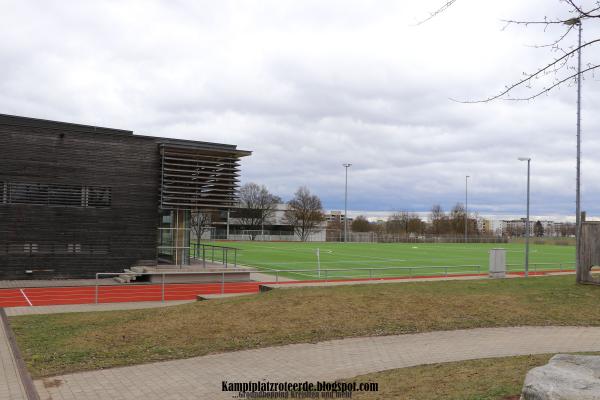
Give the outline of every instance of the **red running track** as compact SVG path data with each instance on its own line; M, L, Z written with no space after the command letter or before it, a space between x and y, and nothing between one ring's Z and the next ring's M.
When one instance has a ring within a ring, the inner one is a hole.
M80 286L78 287L48 287L32 288L0 289L0 307L35 306L77 304L85 304L96 303L96 286ZM198 295L227 293L258 293L260 284L272 284L276 282L236 282L223 285L219 283L201 284L166 284L164 290L164 301L181 300L195 300ZM98 286L98 303L157 301L161 301L163 297L161 285L145 284L122 285ZM438 276L424 276L375 278L365 278L330 280L326 281L320 280L278 282L287 285L318 282L341 282L389 280L407 280L421 278L444 278L443 274ZM541 275L553 272L570 272L572 271L548 271L530 272L530 275ZM450 277L483 276L487 274L457 274ZM522 276L524 273L508 273L511 275Z

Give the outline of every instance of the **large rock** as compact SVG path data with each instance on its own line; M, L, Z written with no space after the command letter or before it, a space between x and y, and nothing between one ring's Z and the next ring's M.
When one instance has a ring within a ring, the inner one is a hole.
M548 364L530 370L526 377L522 391L521 400L600 400L600 356L588 356L559 354L551 358Z

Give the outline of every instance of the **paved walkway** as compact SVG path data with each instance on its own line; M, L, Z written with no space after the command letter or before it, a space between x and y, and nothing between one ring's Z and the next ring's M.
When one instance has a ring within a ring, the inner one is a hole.
M198 399L231 399L233 395L221 392L221 381L268 380L272 382L293 381L315 381L348 378L367 373L426 364L482 358L548 353L586 351L600 351L600 327L517 327L462 330L379 337L354 338L310 344L299 344L218 354L179 360L65 375L35 382L42 400L93 399L119 400Z

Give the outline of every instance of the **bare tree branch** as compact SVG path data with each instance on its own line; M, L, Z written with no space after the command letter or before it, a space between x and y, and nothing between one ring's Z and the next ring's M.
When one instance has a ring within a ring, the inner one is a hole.
M425 18L425 19L418 22L417 22L416 26L422 25L448 9L450 7L457 1L455 0L447 0L443 5L433 12L430 13L429 17Z
M580 74L577 72L565 78L560 80L554 84L533 95L529 97L523 98L508 98L504 100L512 101L525 101L534 99L548 92L562 84L576 77ZM595 65L582 70L581 72L582 76L585 72L588 72L600 67L600 65Z
M596 15L592 14L593 12L598 11L600 10L600 4L599 6L587 11L585 11L580 7L575 4L574 1L570 0L565 0L568 4L572 6L580 15L589 18L599 18L600 14L596 14Z
M461 103L484 103L492 101L501 98L506 95L511 91L516 88L522 85L543 74L561 61L566 59L574 55L578 51L583 48L591 45L595 43L600 42L600 38L581 45L581 47L578 47L568 52L566 52L563 56L556 59L552 62L548 64L544 67L539 69L533 74L528 74L526 78L520 80L508 86L501 92L493 96L486 99L481 100L467 101L463 101L454 99L450 99L450 100Z

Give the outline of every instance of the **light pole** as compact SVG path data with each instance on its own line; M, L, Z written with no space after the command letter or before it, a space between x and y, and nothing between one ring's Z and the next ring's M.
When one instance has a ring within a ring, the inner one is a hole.
M529 265L529 249L530 227L530 166L531 158L521 157L517 159L520 161L527 161L527 194L526 221L525 232L526 238L525 247L526 245L525 254L525 277L528 277Z
M581 225L581 195L580 191L581 183L581 175L580 171L581 157L581 76L581 62L582 52L581 48L582 36L582 24L580 18L572 18L564 23L569 26L578 25L578 61L577 84L577 129L576 133L577 149L576 174L576 259L576 281L580 284L583 280L583 272L580 267L580 258L579 254Z
M468 237L468 178L471 177L467 175L466 177L465 175L465 230L464 239L465 243L467 243Z
M345 196L344 205L345 203L344 212L344 242L347 242L347 198L348 178L348 168L353 164L347 163L342 164L345 168Z

